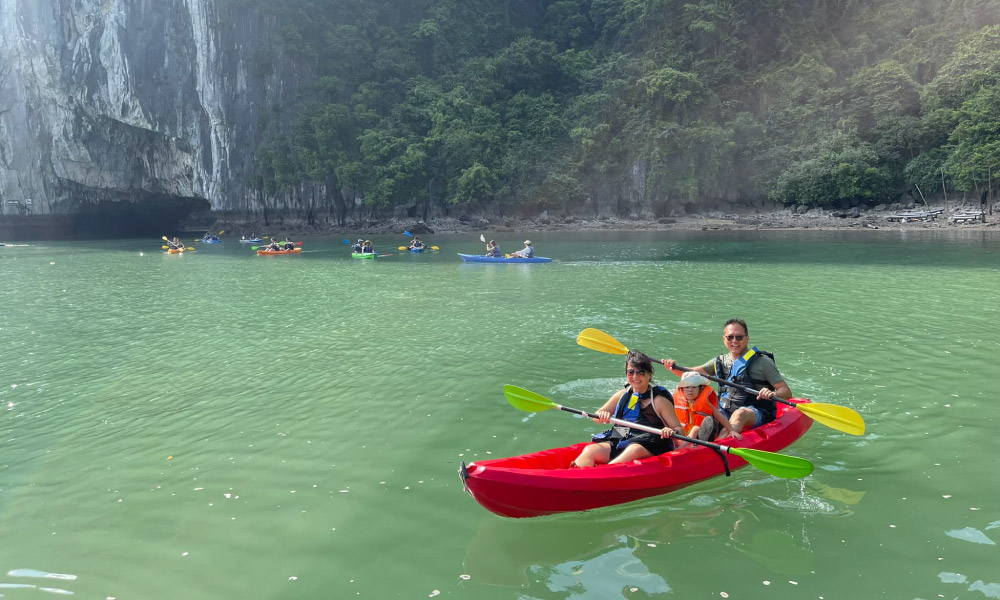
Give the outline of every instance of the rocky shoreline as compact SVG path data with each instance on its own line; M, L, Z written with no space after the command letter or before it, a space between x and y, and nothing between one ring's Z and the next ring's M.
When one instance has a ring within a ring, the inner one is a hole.
M985 212L985 220L958 222L951 217L973 209L969 207L912 207L900 206L839 210L788 208L772 212L757 212L729 213L713 212L655 219L632 219L613 217L582 218L573 216L555 217L544 214L532 218L467 216L457 218L445 217L432 219L427 222L411 219L369 221L343 227L323 225L311 225L304 221L286 219L268 223L249 221L219 220L209 226L192 230L226 230L228 234L241 235L273 231L285 234L349 234L372 235L401 233L405 230L415 234L486 232L570 231L578 230L821 230L879 229L896 230L1000 230L1000 204ZM922 219L889 220L904 212L942 211Z

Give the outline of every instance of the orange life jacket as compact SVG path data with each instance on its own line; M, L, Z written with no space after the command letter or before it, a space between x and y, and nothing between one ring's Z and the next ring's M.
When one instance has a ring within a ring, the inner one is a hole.
M705 385L699 395L693 403L689 404L685 394L678 388L673 395L674 410L679 421L683 427L686 435L690 435L693 428L700 425L707 416L712 416L713 408L718 406L718 400L716 392L711 386Z

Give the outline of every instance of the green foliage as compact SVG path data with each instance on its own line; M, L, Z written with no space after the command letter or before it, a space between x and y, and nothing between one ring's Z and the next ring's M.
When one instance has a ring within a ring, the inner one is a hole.
M254 76L277 81L292 60L316 77L296 101L257 118L268 140L255 150L254 186L271 195L305 182L355 189L371 206L388 207L430 197L447 204L573 211L583 205L593 186L620 189L636 164L645 164L648 201L690 203L737 195L828 206L846 202L885 202L909 183L935 194L943 168L949 189L972 190L982 187L1000 168L1000 0L871 0L867 2L801 2L794 0L552 0L501 3L474 0L224 0L226 11L257 11L267 19L269 36L254 55Z
M779 176L773 195L782 202L824 206L835 205L841 201L860 201L870 203L882 202L888 199L892 190L891 174L879 166L879 157L871 145L847 136L838 136L818 144L813 156L794 163Z
M944 165L945 171L960 189L978 188L977 183L997 179L1000 171L1000 84L980 90L963 104L958 113L958 122L949 139L951 150Z

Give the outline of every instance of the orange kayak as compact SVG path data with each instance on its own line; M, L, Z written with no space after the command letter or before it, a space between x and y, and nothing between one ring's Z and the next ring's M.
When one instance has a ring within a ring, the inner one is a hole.
M257 250L257 255L269 255L292 254L299 253L303 250L300 248L296 248L288 250L267 250L261 249Z

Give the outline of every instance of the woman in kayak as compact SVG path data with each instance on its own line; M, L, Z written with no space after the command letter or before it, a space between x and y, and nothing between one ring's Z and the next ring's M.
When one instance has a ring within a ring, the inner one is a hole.
M264 250L273 251L281 251L281 245L274 238L270 238L270 242Z
M486 256L494 257L498 258L503 256L499 246L494 240L490 240L487 244L486 249Z
M290 250L292 249L296 246L294 242L292 242L286 235L286 237L283 243L283 249L286 250Z
M412 250L421 250L424 248L424 244L419 237L414 237L410 244L409 248Z
M713 423L722 423L728 433L737 439L742 439L741 433L735 431L719 409L717 396L706 378L699 373L692 371L682 373L681 379L673 396L674 402L674 410L681 425L684 429L684 434L690 437L709 441L714 439ZM712 417L704 428L703 423L707 417ZM686 441L681 444L686 445Z
M626 371L627 383L624 389L614 394L597 412L598 418L593 420L599 423L609 423L612 417L634 423L663 429L659 436L618 426L593 437L593 443L587 445L576 459L570 465L574 467L589 467L594 465L623 463L665 453L673 449L673 443L670 437L683 431L674 411L672 397L665 387L652 385L652 363L649 357L640 352L631 350L626 357Z
M371 240L365 240L362 247L362 253L367 254L371 254L375 253Z

